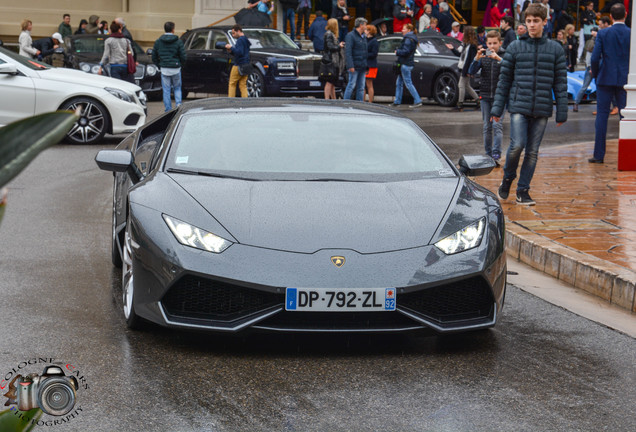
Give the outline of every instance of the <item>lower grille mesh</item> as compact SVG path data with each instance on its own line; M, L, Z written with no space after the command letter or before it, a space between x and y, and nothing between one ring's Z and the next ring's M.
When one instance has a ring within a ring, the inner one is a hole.
M243 287L222 282L188 275L182 278L172 286L163 298L162 303L167 313L173 316L223 321L232 321L278 305L282 306L284 301L284 295L276 294Z
M492 311L494 300L490 287L482 277L475 277L449 284L425 289L418 291L397 296L398 307L404 307L441 323L488 317Z

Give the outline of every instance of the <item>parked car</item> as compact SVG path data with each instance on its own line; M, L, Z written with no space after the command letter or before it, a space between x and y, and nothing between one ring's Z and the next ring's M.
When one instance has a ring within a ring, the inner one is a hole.
M146 96L139 86L120 80L97 75L90 75L80 71L63 68L57 68L19 55L0 47L0 92L2 99L0 106L0 126L34 115L57 110L80 110L80 118L68 134L67 139L70 143L87 144L97 142L107 133L114 134L133 132L145 123L146 115Z
M578 93L582 86L584 81L585 71L567 72L567 85L568 83L567 91L569 100L575 100ZM596 88L595 79L593 79L585 92L583 96L582 102L590 102L596 99Z
M243 28L244 33L251 43L250 52L254 70L247 80L248 93L250 97L290 95L314 95L319 96L323 94L323 85L318 78L321 55L303 50L283 32L274 29L256 28ZM182 37L187 52L187 60L182 72L183 90L187 92L198 92L227 94L232 57L226 50L216 48L217 42L235 44L235 40L231 35L231 26L217 26L200 28L187 31Z
M63 53L53 54L53 65L82 70L84 72L97 74L99 70L99 63L102 57L104 49L104 42L110 36L97 34L84 34L82 35L75 35L66 38L63 47ZM137 68L134 75L135 83L140 86L148 98L152 100L160 100L162 97L161 77L159 68L153 63L150 55L146 54L143 50L134 40L132 44L136 56ZM108 65L105 65L103 74L110 77L110 71Z
M455 106L459 97L458 86L460 72L457 66L459 58L445 45L449 43L457 48L462 44L457 39L435 33L418 34L419 45L415 54L415 64L412 73L413 83L421 97L433 98L439 104L446 107ZM397 59L395 52L402 42L403 36L399 34L392 34L378 38L379 47L378 62L378 73L374 83L375 95L382 96L395 96L396 75L393 71L393 64ZM471 85L478 92L478 77L471 79ZM403 95L410 97L409 93L405 90Z
M404 331L428 328L443 333L494 327L503 308L506 283L506 255L504 247L504 216L497 196L468 178L490 172L496 164L489 156L463 156L458 169L417 125L393 109L361 102L289 98L241 99L216 98L185 103L130 135L114 150L101 150L95 160L101 169L115 172L112 216L112 260L122 268L123 311L127 324L134 329L144 319L167 327L232 332L250 328L272 331Z

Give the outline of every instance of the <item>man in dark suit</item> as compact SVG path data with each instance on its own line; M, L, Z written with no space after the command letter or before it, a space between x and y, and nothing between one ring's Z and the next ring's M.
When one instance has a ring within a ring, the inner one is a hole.
M599 31L591 58L591 67L592 77L596 78L597 92L597 115L595 123L595 137L594 156L587 161L591 163L603 163L605 154L607 125L611 101L615 97L620 112L626 105L626 92L623 88L626 84L629 71L630 39L631 35L630 30L625 24L626 11L624 4L614 4L610 12L615 25Z

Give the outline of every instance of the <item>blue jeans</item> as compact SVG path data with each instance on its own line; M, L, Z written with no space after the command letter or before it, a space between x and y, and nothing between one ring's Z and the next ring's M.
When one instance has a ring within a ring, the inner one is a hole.
M292 7L288 9L284 9L283 12L283 32L286 32L287 25L287 21L289 21L290 31L290 37L293 41L295 37L295 26L294 22L295 16L295 11Z
M134 84L134 79L133 75L128 73L127 65L120 65L110 64L110 76L113 78L120 79Z
M352 94L355 87L356 92L355 95L355 99L359 101L364 101L365 78L366 74L366 70L356 70L353 72L348 71L348 81L343 97L343 99L347 100L352 99Z
M615 99L619 110L624 109L626 104L626 92L623 87L615 86L606 86L597 84L597 114L595 122L595 135L594 158L599 160L603 160L605 155L606 143L607 124L609 116L611 102Z
M499 159L501 154L501 150L503 135L503 119L505 112L500 118L498 122L491 120L491 110L493 101L488 99L481 99L481 107L483 123L483 137L485 153L495 159Z
M398 76L396 82L396 88L394 104L399 105L402 101L403 90L403 86L406 86L412 96L414 100L414 104L418 104L421 103L421 99L419 95L412 82L411 73L413 66L401 65L401 72Z
M170 76L161 75L161 80L163 92L163 100L166 113L172 109L171 98L171 87L174 92L175 103L178 108L182 103L181 78L181 73L177 73L177 74Z
M576 96L575 101L576 105L580 103L584 95L592 80L591 71L591 67L586 67L583 84Z
M515 179L520 157L522 151L524 151L524 157L517 186L517 191L530 189L530 185L536 166L540 144L546 128L548 117L531 117L516 113L511 114L510 131L510 145L507 151L506 160L504 168L504 179L511 180Z

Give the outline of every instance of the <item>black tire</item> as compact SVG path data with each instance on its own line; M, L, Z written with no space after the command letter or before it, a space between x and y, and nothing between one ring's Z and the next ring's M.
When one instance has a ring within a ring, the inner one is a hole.
M80 118L66 136L65 141L72 144L92 144L101 140L110 129L110 117L108 112L104 105L94 99L86 97L78 97L70 100L63 104L59 109L74 111L79 107L81 108L80 113Z
M124 317L127 327L133 330L137 330L142 328L142 319L136 314L134 306L134 289L133 266L134 261L132 258L131 240L129 231L130 227L130 219L128 218L126 226L124 230L124 242L122 246L122 297Z
M111 256L111 260L113 265L117 268L122 268L122 259L120 249L121 236L116 233L116 201L115 196L116 190L115 186L116 184L116 180L114 180L113 191L113 198L112 221L112 235Z
M436 102L442 106L447 107L451 107L456 105L459 97L458 86L458 78L451 72L443 72L435 80L432 91L433 96Z
M258 69L254 67L253 72L248 76L247 80L247 84L248 97L264 97L266 94L265 85L265 81L263 76Z

